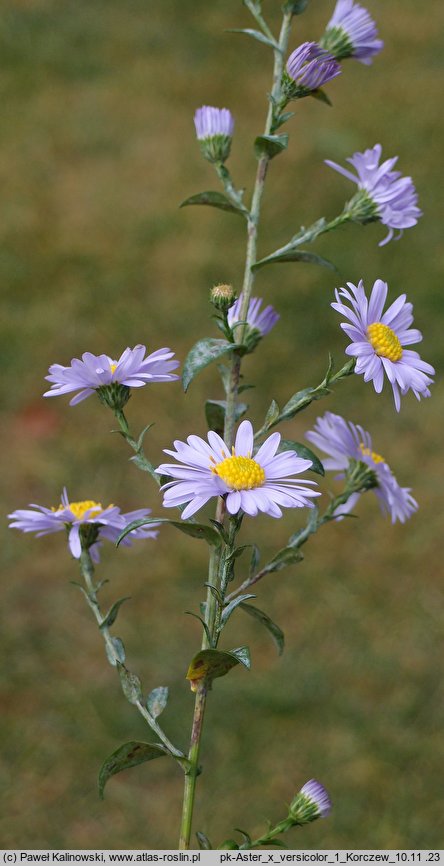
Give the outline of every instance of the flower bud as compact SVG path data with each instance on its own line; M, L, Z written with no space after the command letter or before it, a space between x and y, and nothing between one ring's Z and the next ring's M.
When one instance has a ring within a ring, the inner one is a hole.
M341 70L340 65L331 54L323 49L315 42L307 42L302 44L289 56L283 76L282 87L284 99L287 101L304 97L316 91L333 78L340 74Z
M294 798L289 809L289 817L295 826L311 822L320 817L325 817L330 813L332 806L329 796L326 790L320 783L313 779L306 783Z
M211 289L210 294L210 300L214 307L218 310L225 313L234 303L236 299L236 295L232 286L227 284L218 284Z
M202 154L209 161L213 163L224 163L228 158L230 152L232 137L234 126L234 120L229 110L225 108L220 109L212 106L203 106L195 111L194 120L197 138L200 143Z

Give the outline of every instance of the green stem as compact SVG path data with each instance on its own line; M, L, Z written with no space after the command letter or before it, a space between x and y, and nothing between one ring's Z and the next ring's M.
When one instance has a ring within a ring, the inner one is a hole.
M85 597L90 608L93 612L101 633L104 639L107 650L107 655L111 665L117 668L117 663L121 661L117 654L108 626L102 624L105 617L102 612L97 597L97 588L94 582L94 567L89 550L85 548L81 551L80 562L80 570L85 582L86 588ZM141 703L136 703L137 708L152 729L170 752L177 758L185 758L184 753L173 745L155 720L146 708Z
M251 210L247 214L247 243L243 284L243 300L240 315L241 322L246 320L254 279L252 268L257 256L257 237L262 197L266 178L269 160L268 155L263 154L259 160L252 200ZM180 841L179 850L189 849L198 765L198 759L206 699L206 690L202 685L197 691L195 705L189 757L193 770L186 775ZM279 102L284 59L286 53L292 18L292 13L284 12L278 47L274 51L273 85L264 134L270 134L274 117L274 105ZM227 395L224 430L224 440L228 448L232 446L234 435L236 408L240 378L241 360L239 353L234 352L232 356L230 378ZM221 549L215 549L210 556L208 583L220 590L225 580L227 585L227 559L221 570ZM214 594L208 588L205 618L212 640L217 640L216 631L220 615ZM227 193L238 198L238 192L232 187L228 172L221 172L219 167L219 175L226 185ZM216 520L223 523L225 515L225 502L220 498L216 512ZM238 342L242 344L246 325L239 328ZM208 639L204 633L202 645L203 649L208 646Z
M205 684L201 684L197 688L190 746L188 757L191 766L185 777L185 784L182 819L180 831L179 850L185 850L189 849L190 845L193 811L195 795L196 781L199 774L199 764L198 766L201 739L206 702L207 692Z
M137 442L132 436L130 432L129 425L123 410L115 408L114 413L119 424L120 432L135 453L137 457L138 466L143 470L148 472L156 482L160 486L160 478L156 473L153 466L146 456L143 449L142 445Z

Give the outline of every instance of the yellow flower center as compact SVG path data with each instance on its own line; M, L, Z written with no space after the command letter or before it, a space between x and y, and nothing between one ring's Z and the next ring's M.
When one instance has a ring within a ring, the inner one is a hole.
M80 520L84 517L85 513L92 509L92 513L90 517L94 516L95 517L103 513L104 509L101 504L91 500L85 500L87 501L73 502L69 503L69 507L76 519ZM56 513L64 510L66 506L61 504L58 508L52 508Z
M394 362L399 361L404 353L400 342L395 332L388 326L379 322L371 323L367 328L367 333L369 340L377 355L387 358Z
M386 463L385 459L379 454L364 446L364 444L360 443L359 447L363 455L371 458L374 463Z
M220 463L211 468L213 473L217 475L230 487L235 490L247 490L256 488L262 485L265 480L265 473L262 467L252 457L237 456L233 453L232 457L227 457Z
M115 372L117 365L117 363L111 363L110 365L111 373L113 374Z

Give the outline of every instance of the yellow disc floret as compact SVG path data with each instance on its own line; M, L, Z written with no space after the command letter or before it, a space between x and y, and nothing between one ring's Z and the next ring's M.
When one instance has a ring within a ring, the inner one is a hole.
M250 490L261 486L265 480L265 473L260 464L250 457L240 456L235 456L234 454L211 468L213 473L219 476L228 486L234 490Z
M378 454L379 453L374 452L369 448L365 447L363 443L360 443L359 447L363 455L371 458L374 463L386 463L385 458Z
M371 323L367 328L367 333L369 340L377 355L387 358L393 362L397 362L402 358L403 350L400 342L395 332L388 326L380 322Z
M76 518L76 519L81 521L87 512L92 511L88 519L99 516L105 510L101 503L89 500L84 501L74 502L69 503L69 506L60 505L57 509L52 509L56 512L64 511L67 506Z
M117 363L111 363L110 365L111 373L113 374L115 371L117 367Z

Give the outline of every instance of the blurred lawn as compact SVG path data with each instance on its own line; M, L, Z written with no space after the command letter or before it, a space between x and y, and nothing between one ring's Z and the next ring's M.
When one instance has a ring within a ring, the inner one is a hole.
M171 345L182 360L195 339L210 332L207 289L218 280L240 284L244 251L242 222L214 210L177 208L183 198L216 184L194 141L192 114L204 103L230 106L238 121L231 165L236 182L251 189L254 166L250 142L262 129L270 75L266 48L223 30L252 25L240 1L161 0L5 0L0 25L1 90L0 169L2 208L0 239L2 390L3 513L31 502L56 505L65 483L73 499L93 498L131 508L149 505L161 514L155 489L128 461L123 441L109 433L113 419L92 399L72 410L66 400L42 401L43 379L51 362L65 363L86 350L117 355L129 344ZM232 618L226 646L249 642L254 662L251 674L238 670L215 685L207 717L195 824L217 843L237 826L261 833L267 818L278 819L294 791L311 776L323 780L335 801L332 816L292 835L288 844L311 848L442 848L444 752L442 530L442 382L421 406L408 397L397 417L389 390L379 397L356 376L284 429L297 440L327 407L369 428L403 485L411 485L422 509L405 528L383 521L372 495L359 504L360 520L329 527L306 550L306 561L258 586L259 602L287 632L287 650L279 661L266 634L240 614ZM122 696L84 602L76 588L77 569L59 536L38 540L5 531L1 686L3 695L0 836L2 846L20 848L112 848L175 847L183 781L173 762L155 762L112 779L103 804L96 795L96 774L103 759L124 740L151 736ZM368 0L387 47L371 68L349 61L341 78L329 87L335 109L305 99L289 126L291 149L271 166L259 252L264 254L283 244L300 224L337 213L353 188L322 164L382 141L385 157L399 152L401 171L414 176L425 217L398 242L379 249L382 226L354 227L317 242L316 250L337 262L343 280L386 278L394 296L405 290L415 305L417 326L425 333L423 357L442 368L442 111L444 8L440 0ZM181 613L198 607L205 575L206 549L165 529L157 543L104 554L101 574L111 578L102 603L131 594L116 626L127 647L130 667L141 675L146 689L168 684L172 697L164 718L168 733L186 748L193 701L183 673L201 638L196 622ZM345 342L329 304L336 279L328 272L301 264L264 269L257 278L257 292L281 311L281 322L245 370L258 387L251 395L251 418L260 421L272 397L282 402L299 387L319 382L330 348L341 363ZM127 411L135 431L156 418L147 446L154 463L174 437L205 432L202 400L222 396L210 369L182 396L179 385L146 389L132 398ZM246 532L263 534L263 559L279 546L302 518L288 514L281 522L258 518ZM321 0L295 21L293 45L319 36L334 4ZM264 9L277 29L280 3L264 0Z

